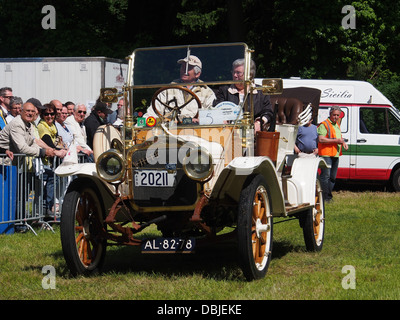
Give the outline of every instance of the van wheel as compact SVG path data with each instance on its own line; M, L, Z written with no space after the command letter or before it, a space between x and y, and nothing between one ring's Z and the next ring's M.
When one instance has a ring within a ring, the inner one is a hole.
M400 168L398 168L393 174L392 176L391 183L394 190L394 191L399 192L400 190Z

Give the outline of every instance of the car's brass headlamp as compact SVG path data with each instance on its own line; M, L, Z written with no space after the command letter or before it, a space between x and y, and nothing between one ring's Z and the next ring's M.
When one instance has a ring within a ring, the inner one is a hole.
M189 149L186 154L185 158L183 160L183 167L184 171L189 178L202 182L204 182L210 179L212 175L214 170L213 161L211 154L207 151L199 147L200 148Z
M114 149L110 149L99 156L96 163L96 167L98 175L104 180L110 183L122 182L125 174L125 169L124 160L122 154L118 150Z

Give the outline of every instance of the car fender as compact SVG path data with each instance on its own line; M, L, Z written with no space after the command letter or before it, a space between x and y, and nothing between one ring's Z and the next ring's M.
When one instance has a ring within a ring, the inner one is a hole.
M210 200L221 201L234 201L238 203L243 186L248 176L255 174L260 174L264 177L268 184L272 203L272 211L274 216L285 216L285 205L282 191L276 171L273 162L267 157L238 157L234 159L223 169L216 182L210 196Z
M318 169L324 167L328 167L325 161L320 157L308 157L304 158L296 158L293 162L291 172L291 178L288 179L288 182L293 184L292 192L288 191L288 199L289 203L294 204L308 203L311 205L315 205L315 190L316 182L318 175Z
M77 164L70 166L71 175L76 176L71 182L66 192L70 191L71 185L78 183L78 184L85 183L84 181L90 180L94 182L98 188L100 192L101 196L99 197L103 202L106 208L110 208L114 202L116 198L115 193L115 188L113 185L106 183L98 176L96 168L96 164L92 163L80 163L82 164Z

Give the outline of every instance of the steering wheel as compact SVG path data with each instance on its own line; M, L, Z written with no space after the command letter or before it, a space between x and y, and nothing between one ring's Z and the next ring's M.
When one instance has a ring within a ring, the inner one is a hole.
M171 120L171 121L176 119L180 123L178 116L180 114L180 110L184 108L194 100L196 101L198 109L202 108L201 107L201 102L197 95L191 90L184 87L162 87L154 93L151 104L154 111L160 118L163 122L166 119ZM176 89L187 93L190 95L190 99L184 103L179 106L176 97L169 101L165 102L161 101L159 97L160 93L167 90L173 90ZM157 109L156 104L156 100L169 112L163 114Z

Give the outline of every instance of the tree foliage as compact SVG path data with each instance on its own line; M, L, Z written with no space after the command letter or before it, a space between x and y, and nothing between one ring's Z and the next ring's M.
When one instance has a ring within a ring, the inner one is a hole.
M60 56L104 56L123 58L137 47L203 43L234 42L243 41L255 50L259 76L283 77L360 79L371 81L380 86L399 81L400 67L397 51L400 35L400 3L385 0L329 1L294 0L158 0L148 1L120 0L50 0L42 1L20 0L1 0L0 5L1 32L0 37L0 57ZM56 30L44 30L41 25L44 14L40 11L44 5L53 5L56 10ZM346 5L352 5L356 11L356 29L345 29L342 25L343 14L341 9Z

